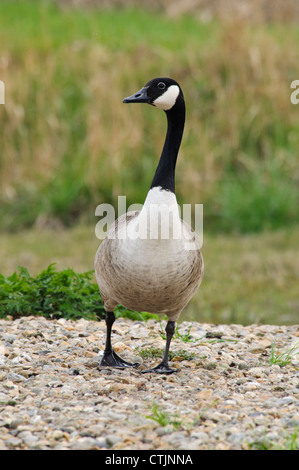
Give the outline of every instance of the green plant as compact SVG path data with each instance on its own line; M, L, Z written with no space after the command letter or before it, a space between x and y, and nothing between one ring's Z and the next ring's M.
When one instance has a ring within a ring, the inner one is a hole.
M120 305L118 305L115 309L115 315L117 319L119 317L128 318L135 321L145 321L145 322L150 319L154 319L158 320L160 316L151 313L145 312L139 312L127 309L124 307Z
M188 329L188 330L185 334L181 334L179 331L179 326L177 323L175 327L175 332L173 338L176 338L181 340L186 343L189 342L197 341L198 340L193 340L190 336L190 332L192 328L192 323L191 325ZM162 339L166 340L166 336L161 321L160 322L160 326L159 335L160 335Z
M299 342L294 345L293 347L286 351L282 353L279 353L278 347L275 351L275 341L271 343L271 348L270 361L269 359L270 365L278 365L281 367L285 366L291 363L291 360L293 356L297 351L298 354Z
M22 316L39 315L53 319L62 317L70 319L84 318L94 320L103 319L105 315L103 304L97 284L91 282L93 271L82 273L76 273L71 268L60 271L55 270L54 264L51 264L33 279L26 268L21 267L9 277L5 277L0 273L0 318L4 318L10 315L15 319ZM123 315L135 319L141 320L150 316L150 314L135 312L118 305L116 309L117 316Z
M56 318L63 317L75 319L79 317L83 317L91 319L104 318L104 308L96 285L90 282L92 272L88 272L80 274L75 273L72 269L66 269L59 272L55 271L54 264L51 264L36 277L31 277L27 269L23 267L19 267L17 271L7 278L0 274L0 297L1 305L0 316L3 317L10 315L14 318L31 315L41 315L50 318Z
M268 440L266 438L261 440L256 440L250 443L249 444L249 448L252 450L273 450L273 443Z
M151 407L152 414L146 416L147 419L150 419L156 421L160 426L164 427L168 425L172 425L174 429L177 429L182 423L182 421L178 419L178 416L176 415L171 416L167 411L163 410L162 411L157 403L153 403L152 408Z
M136 350L143 358L160 358L164 355L164 350L159 348L151 347L147 348L143 348L137 347ZM179 357L183 359L184 360L190 361L194 359L195 355L195 353L189 353L183 350L178 350L174 351L169 351L169 360L171 360L175 357Z
M295 425L293 432L290 434L285 434L283 443L278 445L278 444L267 438L267 436L260 440L256 440L250 443L249 444L249 448L253 450L298 450L299 448L298 429Z
M155 403L154 403L151 408L152 414L146 416L147 419L151 419L155 421L161 426L165 426L169 424L170 422L170 418L169 414L165 411L160 410L158 405Z
M285 446L287 450L298 450L299 448L299 434L298 429L296 426L292 434L286 438L286 444Z
M182 428L189 431L202 422L205 418L205 413L216 405L218 399L215 399L210 405L203 409L195 419L193 418L187 417L183 419L179 419L177 414L171 414L166 411L161 409L161 408L158 404L154 402L151 409L152 413L145 418L151 419L157 422L161 426L165 427L166 426L171 426L175 429Z
M192 328L192 323L185 334L181 334L179 331L179 327L177 323L176 325L174 337L177 338L181 339L182 341L186 343L189 342L193 342L197 340L193 340L190 336L190 332Z

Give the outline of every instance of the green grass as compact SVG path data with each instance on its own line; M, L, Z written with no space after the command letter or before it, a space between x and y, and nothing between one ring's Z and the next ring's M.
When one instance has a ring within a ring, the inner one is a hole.
M153 359L159 358L163 357L164 351L163 349L151 347L147 348L143 348L137 347L136 350L141 356L142 357L146 359L148 358ZM177 356L183 359L184 360L190 361L195 358L195 353L188 353L182 349L180 350L169 351L169 360L171 360L175 357Z
M272 441L274 440L268 439L266 435L265 438L261 440L257 440L249 443L249 448L252 450L299 450L299 440L298 429L295 424L294 431L290 434L284 433L284 443L279 445L278 446L276 442Z
M294 354L298 353L299 347L299 340L297 344L296 344L290 349L282 353L279 353L279 349L275 349L275 342L271 344L271 349L270 362L269 360L270 365L279 365L280 367L284 367L292 362L292 358Z
M50 319L65 318L75 320L79 318L83 318L91 320L100 320L105 318L105 312L97 284L91 281L94 272L77 273L70 268L59 271L58 272L52 264L35 277L30 276L28 270L23 267L19 267L17 271L7 277L0 274L0 318L10 318L15 319L24 316L29 316L33 315L42 316ZM144 320L153 316L129 310L119 305L115 310L116 316L121 316L128 317L135 320Z
M98 9L94 11L82 9L71 9L67 11L60 10L53 2L37 1L34 7L30 1L12 1L2 0L1 5L1 17L0 21L2 38L11 34L11 28L14 28L14 43L6 46L16 51L16 46L21 49L34 48L43 51L51 50L80 39L101 43L113 50L134 51L138 44L148 45L168 48L173 47L182 52L185 48L184 39L188 31L194 46L197 41L207 41L207 34L214 29L213 25L204 24L200 31L197 27L197 21L190 16L184 17L174 20L170 20L165 16L147 12L140 9L129 8L117 10ZM174 27L179 34L174 36ZM144 34L140 40L141 30Z
M176 324L174 336L172 337L177 338L186 343L189 342L193 342L193 340L190 336L190 332L192 328L192 323L188 330L185 334L180 333L178 324ZM160 322L160 328L159 335L160 335L162 339L166 340L166 335L164 329L163 329L161 321Z
M182 420L180 420L176 414L170 414L166 411L161 409L161 407L156 403L155 402L152 406L151 410L151 414L146 416L147 419L150 419L154 421L159 424L159 426L163 427L170 426L174 429L178 429L182 424Z
M216 400L200 412L196 418L193 414L190 418L185 416L182 420L176 413L170 413L165 410L158 404L154 402L151 408L151 414L146 416L146 418L155 421L159 426L164 427L168 427L174 430L180 429L184 429L189 431L197 426L204 418L206 412L211 408L215 406L218 400Z
M248 233L297 225L299 219L298 166L298 109L290 103L290 82L299 77L299 65L293 52L299 40L298 28L295 24L257 25L253 28L240 22L201 22L193 15L171 18L162 13L152 13L137 9L61 9L51 1L4 1L0 4L0 78L6 84L6 104L0 106L0 139L2 143L0 159L0 216L2 229L16 230L34 226L37 221L58 222L69 227L81 220L93 221L95 207L102 202L117 204L117 195L126 195L128 204L143 203L153 175L163 143L166 119L160 111L144 106L129 107L122 104L123 97L136 91L153 76L171 75L182 84L187 104L187 120L184 138L177 166L177 195L180 203L204 203L205 230L210 232Z

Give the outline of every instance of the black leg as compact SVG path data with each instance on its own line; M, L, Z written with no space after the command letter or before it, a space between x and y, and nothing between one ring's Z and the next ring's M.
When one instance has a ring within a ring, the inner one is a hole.
M112 347L111 340L111 336L112 326L115 320L114 312L106 312L106 316L105 320L106 324L106 340L105 349L99 366L119 368L123 369L127 367L135 367L139 365L138 363L131 363L124 360L118 356L115 352Z
M166 341L166 345L164 355L161 362L155 367L154 368L143 371L141 372L144 373L153 372L163 374L165 373L168 374L179 371L179 369L172 369L169 367L168 360L168 356L170 344L172 338L175 330L175 322L173 321L168 321L168 322L165 329L167 337Z

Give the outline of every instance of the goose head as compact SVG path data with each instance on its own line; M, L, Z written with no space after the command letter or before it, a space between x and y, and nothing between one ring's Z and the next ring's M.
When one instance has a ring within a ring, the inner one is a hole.
M141 90L134 94L124 99L122 103L147 103L157 107L165 111L166 112L174 108L180 99L183 99L183 94L181 89L178 83L174 80L170 78L156 78L149 81Z

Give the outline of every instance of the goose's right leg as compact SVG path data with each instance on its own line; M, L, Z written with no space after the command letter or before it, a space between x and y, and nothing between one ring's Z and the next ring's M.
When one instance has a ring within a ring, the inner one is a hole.
M180 370L178 369L173 369L169 367L168 360L169 349L171 341L172 338L175 331L175 322L173 321L168 321L168 322L165 329L167 335L166 344L164 355L161 362L157 366L152 368L152 369L143 370L142 373L147 373L152 372L162 374L168 374L172 373L177 372Z
M105 320L106 324L106 341L105 348L100 364L100 366L108 367L121 368L121 369L129 367L136 367L140 364L136 363L131 363L126 361L120 357L116 354L112 347L111 338L112 326L115 320L114 312L106 312L106 316Z

